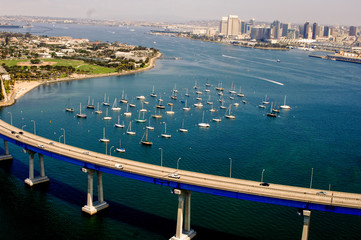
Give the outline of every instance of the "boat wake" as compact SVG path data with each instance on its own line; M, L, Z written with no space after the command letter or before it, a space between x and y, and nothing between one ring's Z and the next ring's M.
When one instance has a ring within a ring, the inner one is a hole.
M222 57L228 58L242 60L246 60L241 58L240 58L227 55L222 54Z
M255 78L269 82L283 86L285 84L276 81L264 78L260 77L255 77Z

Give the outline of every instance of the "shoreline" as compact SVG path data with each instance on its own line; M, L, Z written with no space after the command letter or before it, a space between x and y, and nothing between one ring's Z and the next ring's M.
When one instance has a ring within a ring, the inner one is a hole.
M12 90L8 95L8 100L0 102L0 107L7 107L12 105L16 103L16 101L22 97L35 88L41 85L62 82L67 81L82 80L94 78L101 78L105 77L116 76L129 75L143 72L154 68L156 60L163 56L160 51L157 55L149 60L149 66L139 69L131 71L126 71L118 73L101 74L85 75L78 75L71 77L55 79L56 80L49 80L41 81L37 80L33 81L16 81Z

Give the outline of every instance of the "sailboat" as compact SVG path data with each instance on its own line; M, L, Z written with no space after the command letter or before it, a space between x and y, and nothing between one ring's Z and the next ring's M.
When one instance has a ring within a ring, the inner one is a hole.
M157 108L155 108L155 114L151 116L154 118L155 118L159 119L163 117L162 116L160 113L160 108L159 110L159 114L156 113Z
M178 130L181 132L188 132L188 129L185 129L184 126L184 118L182 121L182 127Z
M142 140L141 138L141 143L146 146L151 146L153 143L150 141L148 141L148 128L146 128L146 130L144 134L143 135ZM144 137L145 135L145 139L144 141Z
M143 106L143 101L142 104L142 109L140 109L140 112L147 112L147 109L144 109Z
M99 139L99 141L104 142L109 142L109 139L105 138L105 128L103 128L103 138L101 139Z
M80 113L78 114L77 115L78 118L87 118L87 115L86 114L82 114L81 111L81 102L80 105Z
M213 101L211 104L211 109L208 111L212 112L215 112L216 111L213 107Z
M128 103L127 97L126 94L124 98L124 89L122 92L122 98L120 100L121 103Z
M207 104L212 105L213 103L211 100L211 96L210 94L207 102Z
M141 111L139 111L139 116L137 120L136 118L136 122L141 123L147 122L146 121L146 119L144 117L144 112L142 112L143 114L141 119L140 117Z
M128 128L126 132L128 135L135 135L136 133L137 132L131 131L131 120L128 127Z
M203 113L202 122L197 125L200 127L207 128L211 126L209 124L204 122L204 110Z
M171 138L171 135L166 133L166 124L164 121L165 129L164 133L163 133L160 135L164 138Z
M176 88L176 83L173 90L174 93L178 93L178 90Z
M184 112L185 111L189 111L190 109L191 108L187 106L187 99L185 102L185 107L183 107Z
M226 109L226 108L223 104L224 102L222 98L222 102L221 100L222 104L220 107L220 109Z
M148 126L146 126L146 129L153 130L154 130L154 127L150 126L150 118L152 117L149 117Z
M192 87L195 89L197 89L197 80L195 80L195 85Z
M120 116L118 116L118 121L115 125L114 123L114 127L123 128L124 128L124 120L122 125L121 123L120 125Z
M90 97L89 95L88 101L88 105L86 107L90 109L94 109L95 108L94 105L94 99L92 100L92 104L90 104Z
M193 105L198 108L202 108L203 106L204 105L200 102L197 103Z
M106 95L105 93L103 105L106 106L110 106L109 101L109 95L107 100L106 98Z
M158 100L158 105L156 107L160 109L164 109L166 107L162 104L163 100L160 95L160 98Z
M233 81L232 80L231 90L230 88L229 93L234 94L236 94L236 90L235 92Z
M186 88L186 91L185 96L189 97L190 96L188 92L188 88Z
M136 104L134 104L134 97L132 100L132 103L129 103L129 106L133 108L137 107L136 106Z
M127 105L127 109L125 113L124 111L124 115L128 117L132 115L132 113L128 111L129 105L128 103Z
M242 97L244 97L245 96L243 92L242 94L241 88L240 86L240 91L237 95L237 96Z
M70 99L69 97L67 106L65 110L65 111L70 112L74 112L74 108L71 107L70 103Z
M119 148L116 148L116 151L122 153L126 152L125 151L125 148L122 148L121 145L121 140L120 138Z
M264 100L261 102L264 104L269 104L270 103L267 99L267 95L266 95Z
M229 105L229 110L228 114L225 114L225 117L229 119L235 119L235 116L233 115L231 115L231 105Z
M213 118L212 121L217 122L221 122L221 118L220 117L218 118Z
M172 115L176 112L173 111L173 105L171 105L171 110L170 111L166 111L166 114Z
M104 119L102 120L110 120L113 118L110 116L108 116L108 107L106 110L106 116L102 118Z
M267 115L269 117L277 117L276 113L274 113L272 112L273 106L273 102L272 102L270 110L269 114L268 112Z
M99 110L99 101L97 104L97 110L94 112L97 114L102 114L102 112L103 111Z
M216 88L216 90L221 91L225 90L224 89L222 86L222 82L221 80Z
M111 109L113 111L120 111L121 109L121 108L117 106L117 98L115 98L113 105Z
M280 106L280 108L285 110L290 109L290 106L286 105L286 97L285 95L284 101L284 105Z
M280 110L281 109L277 108L276 102L273 109L272 107L272 112L275 113L280 113Z
M154 84L153 86L152 93L149 95L152 97L157 97L157 96L154 91Z

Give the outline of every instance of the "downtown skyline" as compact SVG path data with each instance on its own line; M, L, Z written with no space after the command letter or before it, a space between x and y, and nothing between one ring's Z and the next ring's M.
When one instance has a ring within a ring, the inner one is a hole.
M297 23L312 22L317 22L321 24L344 25L351 25L360 26L360 19L358 11L361 7L361 2L357 0L348 0L341 4L335 0L329 1L324 0L316 1L305 0L301 3L299 2L282 0L272 1L261 0L256 2L231 0L223 1L206 1L204 0L192 1L187 0L180 2L165 0L149 1L141 0L136 2L127 0L123 1L107 0L102 1L94 0L87 1L83 0L72 1L68 0L57 0L53 1L47 0L33 0L29 1L21 0L3 2L0 15L7 16L12 15L35 16L101 19L136 21L162 21L175 22L195 20L213 20L218 19L222 16L232 14L238 15L241 19L246 20L254 18L258 21L264 21L271 22L276 19L283 22Z

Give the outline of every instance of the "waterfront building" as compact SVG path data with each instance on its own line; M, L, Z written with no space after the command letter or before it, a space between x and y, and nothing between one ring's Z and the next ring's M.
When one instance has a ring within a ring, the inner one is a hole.
M239 23L240 25L239 19L237 15L229 15L228 19L227 32L227 36L230 37L234 37L239 35L239 30L240 28Z
M251 29L251 39L257 40L261 40L264 39L264 32L265 28L260 26L256 26Z
M357 27L355 26L351 26L349 30L349 36L356 36L357 32Z
M226 17L222 17L220 24L220 35L227 36L227 30L228 18Z
M309 22L306 22L304 25L303 34L303 38L306 39L310 39L312 36L311 28Z
M291 27L291 24L289 23L283 23L282 26L282 32L281 36L283 37L287 37L288 33L288 31Z
M272 39L273 34L274 35L272 30L274 30L270 27L266 27L268 28L264 28L264 34L263 39Z
M281 23L277 20L273 22L271 26L272 26L273 32L273 38L278 39L280 38L282 33L281 30Z
M315 23L317 22L313 23L312 35L312 39L316 39L319 35L319 27L317 23Z
M330 35L330 27L328 26L324 26L323 36L325 37L329 37Z

